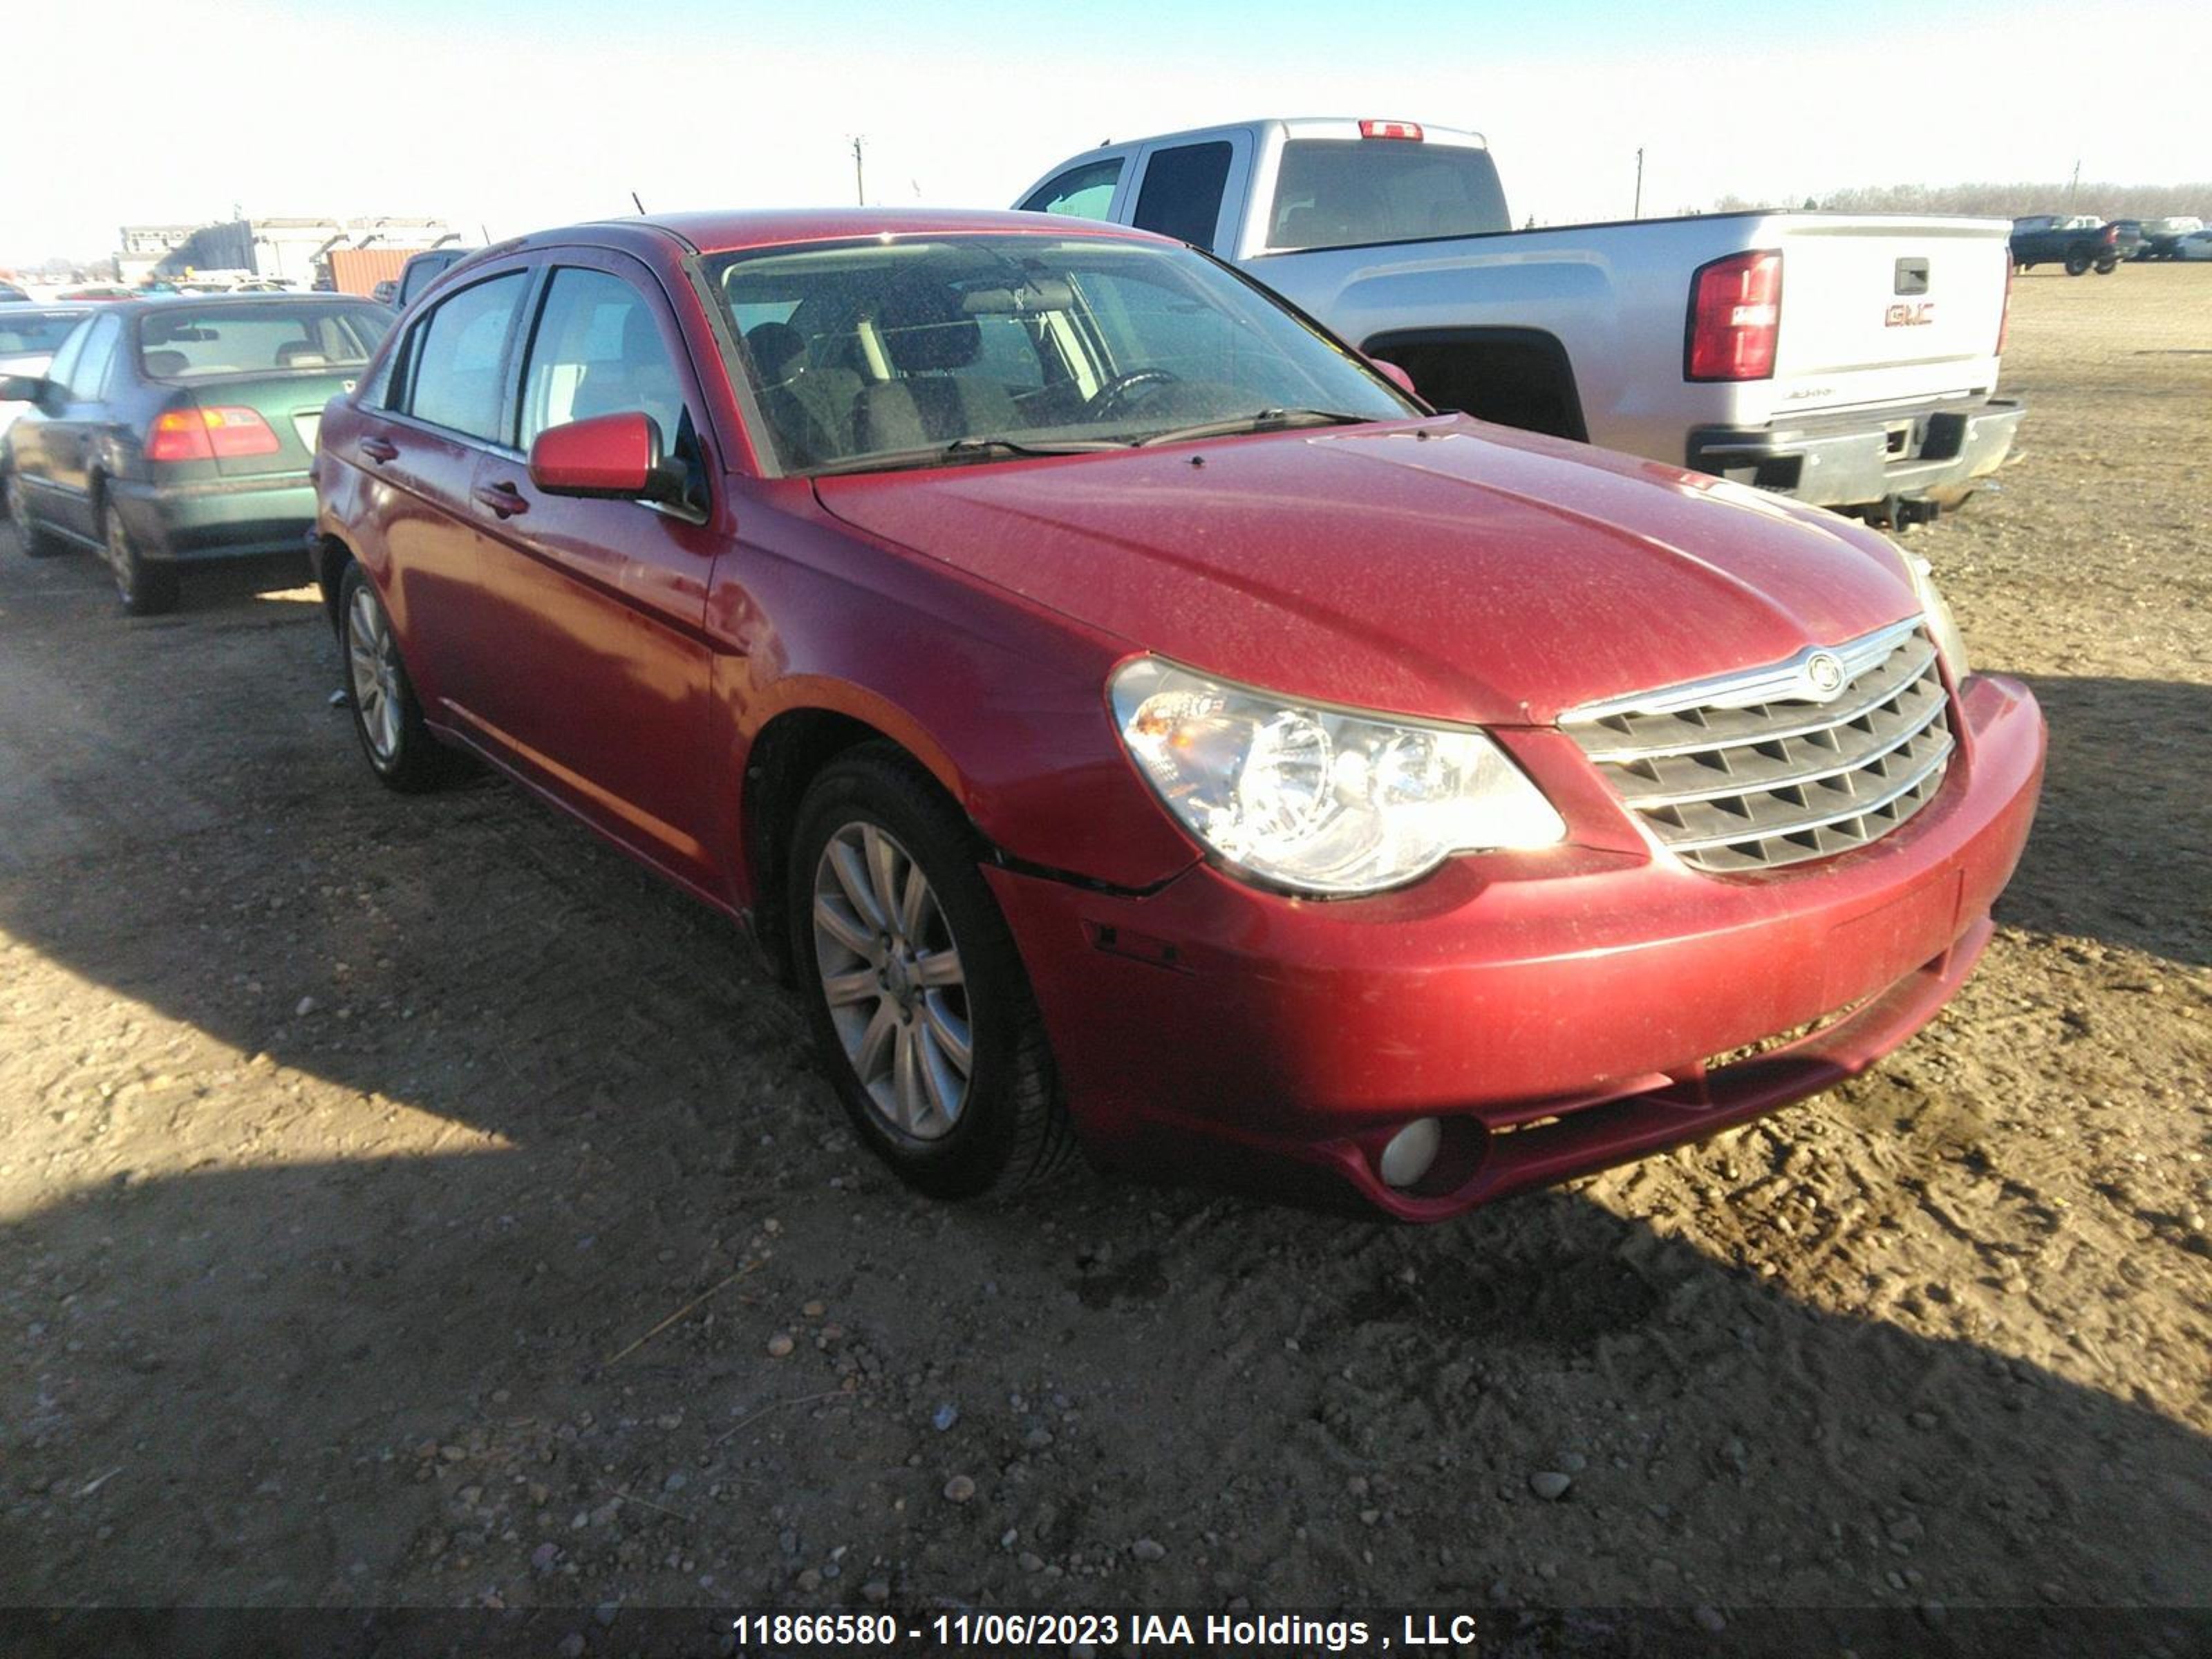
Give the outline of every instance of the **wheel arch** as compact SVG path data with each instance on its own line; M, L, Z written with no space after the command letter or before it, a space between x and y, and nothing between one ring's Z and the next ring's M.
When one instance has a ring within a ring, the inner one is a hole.
M1367 337L1361 348L1368 355L1396 363L1413 375L1422 395L1440 407L1458 409L1485 420L1578 441L1588 441L1588 428L1571 359L1559 337L1546 330L1519 326L1479 326L1389 330Z
M339 628L339 595L346 567L359 561L350 547L343 539L325 531L318 533L309 549L310 567L327 617L334 632Z
M790 839L801 804L814 781L839 757L865 745L883 744L913 760L988 846L989 841L967 806L960 778L934 745L905 741L893 728L910 724L882 709L855 712L822 702L804 702L785 708L769 719L748 745L742 773L739 806L743 859L744 905L757 943L778 977L787 981L791 972L785 897Z

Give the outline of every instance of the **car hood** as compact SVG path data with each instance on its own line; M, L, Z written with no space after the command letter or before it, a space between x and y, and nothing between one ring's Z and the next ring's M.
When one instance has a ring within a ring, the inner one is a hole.
M856 527L952 565L1148 651L1215 675L1311 699L1449 720L1540 725L1583 702L1782 660L1810 645L1839 643L1911 615L1917 603L1896 550L1875 532L1711 477L1462 420L1291 432L1147 450L817 480L824 508Z

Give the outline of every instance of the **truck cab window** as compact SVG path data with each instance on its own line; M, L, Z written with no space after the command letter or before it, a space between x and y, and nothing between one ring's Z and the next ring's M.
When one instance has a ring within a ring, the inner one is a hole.
M1139 227L1204 247L1212 246L1231 160L1231 145L1224 140L1156 150L1148 160L1133 222Z
M1123 158L1116 157L1071 167L1042 186L1022 204L1022 210L1046 212L1079 217L1103 218L1107 215L1123 165Z

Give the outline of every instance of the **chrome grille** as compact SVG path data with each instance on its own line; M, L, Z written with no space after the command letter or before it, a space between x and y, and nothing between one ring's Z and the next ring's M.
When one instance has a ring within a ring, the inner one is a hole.
M1917 617L1833 648L1806 651L1785 664L1583 707L1562 716L1561 727L1577 740L1632 811L1662 844L1694 867L1718 872L1765 869L1832 855L1877 840L1908 820L1939 791L1954 745L1936 649Z

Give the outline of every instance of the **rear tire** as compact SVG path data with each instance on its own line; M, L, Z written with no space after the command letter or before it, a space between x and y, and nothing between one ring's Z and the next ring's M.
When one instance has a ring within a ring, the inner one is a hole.
M2091 256L2085 252L2077 250L2068 252L2064 258L2063 268L2069 276L2077 277L2088 270L2092 262Z
M101 505L100 524L105 553L123 609L129 615L141 617L167 613L176 607L179 594L179 575L172 564L147 562L120 515L111 505Z
M347 700L355 735L373 772L385 787L400 793L423 793L442 786L456 773L458 757L428 731L376 587L359 563L347 563L339 587L339 635L347 675Z
M1042 1023L1013 940L978 868L985 848L970 823L915 762L887 744L870 744L838 757L811 786L799 810L787 866L791 961L824 1068L860 1138L909 1186L941 1199L1003 1194L1043 1180L1065 1166L1074 1146Z
M19 546L26 556L36 559L56 557L69 550L36 520L30 507L27 494L14 468L7 472L4 497L7 517L15 528Z
M2119 262L2116 258L2100 258L2094 265L2094 272L2100 276L2109 276L2115 271Z

